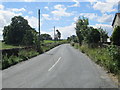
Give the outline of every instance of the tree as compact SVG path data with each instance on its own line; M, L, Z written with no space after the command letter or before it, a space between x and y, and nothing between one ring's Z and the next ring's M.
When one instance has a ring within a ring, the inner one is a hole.
M76 30L76 33L79 41L79 45L82 45L83 37L83 36L80 30Z
M57 35L60 41L61 36L61 32L60 34L59 30L55 30L57 31Z
M31 40L34 40L32 39L33 37L31 32L35 29L31 28L28 24L28 21L21 16L16 16L12 18L11 21L12 21L10 25L4 27L3 34L3 38L5 42L5 43L10 44L19 45L23 44L24 45L25 43L25 46L28 42L28 45L33 43L32 42ZM30 40L29 38L30 36ZM24 39L26 40L23 40Z
M22 42L23 44L27 46L28 45L33 45L34 36L32 32L29 30L24 34L24 36Z
M77 36L73 35L69 37L68 36L67 40L73 42L78 43L78 39Z
M107 42L108 34L106 31L101 28L98 29L100 33L100 40L102 43Z
M79 42L80 46L81 45L83 40L85 41L88 33L88 24L89 26L88 18L82 17L83 18L79 17L78 21L76 22L76 26L75 30L76 28L76 32Z
M111 40L114 45L119 45L120 47L120 26L117 26L114 30L111 37Z
M52 39L51 35L47 34L41 34L40 37L41 40L52 40Z
M100 40L100 32L96 29L93 29L89 30L89 32L87 38L87 43L89 44L93 43L94 44L98 43Z

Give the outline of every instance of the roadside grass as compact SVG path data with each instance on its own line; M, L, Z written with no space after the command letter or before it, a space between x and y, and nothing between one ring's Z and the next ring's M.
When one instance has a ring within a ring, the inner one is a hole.
M18 63L29 59L38 55L39 55L39 51L38 53L37 50L35 48L31 48L29 49L25 49L19 50L17 57L16 55L7 56L9 55L5 54L7 55L2 55L2 60L1 61L3 62L0 62L1 66L0 65L0 69L2 69L2 70L7 68ZM48 51L53 48L57 46L68 42L65 40L58 41L54 42L54 41L47 40L43 42L42 41L41 47L43 51L44 52ZM11 49L12 48L16 48L14 46L10 46ZM9 46L8 44L6 47L9 48L7 46Z
M80 50L81 52L86 54L95 62L106 69L107 71L116 75L119 75L120 73L120 68L119 70L120 64L120 62L119 59L120 61L119 52L116 51L118 50L113 48L110 52L108 49L110 47L106 48L88 48L88 46L86 45L79 46L78 44L74 44L74 47ZM117 52L113 52L114 51L115 51ZM112 54L109 53L111 53L112 51Z
M52 40L44 40L44 42L43 40L44 44L50 43L54 43L54 41Z
M20 50L18 54L18 56L12 55L9 57L7 55L3 55L2 58L2 69L4 69L16 64L22 61L24 61L40 54L36 51L37 50L31 49L27 50Z
M43 42L44 44L55 43L60 43L67 42L67 40L60 40L56 41L52 40L44 40Z

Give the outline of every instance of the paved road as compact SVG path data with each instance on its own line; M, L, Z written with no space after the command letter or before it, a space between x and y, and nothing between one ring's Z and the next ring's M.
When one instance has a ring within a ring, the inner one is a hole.
M61 45L43 54L33 58L29 60L16 65L9 68L3 71L3 79L2 77L3 83L3 88L111 88L118 87L114 85L114 84L107 75L104 70L103 70L97 65L91 61L88 57L72 47L68 44L63 44L65 45Z

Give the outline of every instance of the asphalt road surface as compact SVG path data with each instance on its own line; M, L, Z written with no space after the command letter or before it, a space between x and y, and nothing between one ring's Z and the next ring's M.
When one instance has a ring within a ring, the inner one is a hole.
M18 64L7 69L3 70L2 75L2 87L5 88L117 88L117 84L116 86L112 80L111 80L103 69L97 65L86 56L86 55L75 49L68 44L65 44L58 46L51 50L45 53L26 61Z

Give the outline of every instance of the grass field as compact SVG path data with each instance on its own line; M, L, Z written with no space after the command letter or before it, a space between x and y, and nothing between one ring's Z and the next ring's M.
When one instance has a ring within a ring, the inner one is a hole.
M18 48L22 46L16 46L5 44L4 42L0 42L0 51L1 49L5 49ZM58 42L66 42L66 40L57 41L49 40L44 40L44 42L42 43L46 44Z
M15 48L19 48L21 46L16 46L5 44L4 42L0 42L0 50L3 49L8 49Z
M58 41L48 40L44 40L44 42L45 44L50 43L61 42L66 42L68 40L62 40Z

